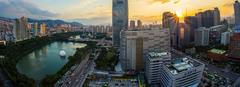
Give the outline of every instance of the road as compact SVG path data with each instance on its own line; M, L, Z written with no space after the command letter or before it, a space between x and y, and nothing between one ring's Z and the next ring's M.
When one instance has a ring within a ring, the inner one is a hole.
M98 51L97 55L95 55L94 60L90 60L89 59L85 65L83 65L83 70L81 72L77 73L76 74L76 80L74 80L74 81L70 87L82 87L88 75L93 71L95 66L95 62L93 61L96 60L99 54L99 53Z
M232 82L236 81L240 76L240 74L235 73L229 70L227 72L225 69L219 68L214 65L210 64L206 61L203 61L199 59L195 59L205 64L205 66L208 70L208 72L215 73L215 72L219 75L225 78L227 78ZM176 53L176 56L187 56L185 53L172 49L172 52Z
M96 53L95 58L94 56L94 60L93 60L89 60L90 54L91 53L87 54L87 55L82 62L75 67L74 67L66 73L55 85L55 87L82 87L88 75L89 74L93 72L95 66L95 62L94 61L96 58L97 60L97 58L99 54L99 53L100 52ZM58 82L62 82L61 86Z

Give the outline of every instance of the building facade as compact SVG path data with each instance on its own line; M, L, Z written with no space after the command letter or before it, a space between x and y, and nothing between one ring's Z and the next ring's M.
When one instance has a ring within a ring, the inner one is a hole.
M145 29L131 30L123 31L121 32L121 36L120 55L120 61L122 65L122 67L124 71L135 70L141 70L144 68L143 65L144 64L143 59L144 54L149 53L147 52L155 50L162 51L169 51L170 49L170 34L168 29L153 28L151 29Z
M182 58L172 59L171 63L163 66L162 68L161 83L161 87L198 87L198 86L201 81L201 80L205 65L198 61L191 58L187 56Z
M115 47L119 47L120 43L120 34L121 30L125 29L125 31L128 27L128 0L113 0L112 11L112 19L113 35L113 44Z
M236 0L234 4L234 9L235 21L235 25L238 26L240 25L240 4L238 0Z
M28 31L29 33L28 28L28 21L26 17L21 17L20 19L16 19L14 23L14 36L16 41L20 41L26 39L28 39L28 34L29 36Z
M233 37L232 35L231 37L229 47L229 59L233 61L237 61L240 62L240 33L234 33Z
M179 43L179 27L180 29L179 23L179 19L176 14L174 14L170 12L165 12L163 13L162 26L164 28L169 28L170 30L171 44L172 47L177 48Z
M230 42L230 32L225 32L221 34L221 44L226 45L228 45Z
M207 29L204 27L200 27L200 28L195 30L195 35L194 33L195 37L195 41L194 39L195 46L205 46L209 45L209 31L210 33L209 29Z
M145 65L145 75L149 84L160 84L160 82L162 78L161 79L161 74L162 66L165 64L169 64L171 60L171 53L169 52L156 52L152 51L154 52L150 52L147 54L146 55L145 62L146 60Z
M184 18L185 28L186 32L185 30L186 35L185 33L186 39L185 37L185 42L188 43L194 42L194 32L197 28L198 30L198 24L197 17L193 16L188 16Z
M44 23L40 25L40 32L41 36L45 36L46 34L46 24Z

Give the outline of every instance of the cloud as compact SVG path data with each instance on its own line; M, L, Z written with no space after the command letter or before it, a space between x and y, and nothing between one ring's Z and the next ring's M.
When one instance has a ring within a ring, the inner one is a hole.
M54 17L58 14L50 12L46 10L43 10L38 7L37 8L34 4L27 0L0 0L0 12L1 10L0 16L6 17L13 18L24 16L30 17L33 18L49 18Z

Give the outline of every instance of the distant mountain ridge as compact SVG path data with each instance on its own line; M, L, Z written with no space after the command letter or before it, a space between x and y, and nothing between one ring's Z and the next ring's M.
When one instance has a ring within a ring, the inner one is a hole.
M49 27L54 27L55 25L70 24L70 25L75 27L79 27L83 26L83 24L78 22L66 22L62 20L52 20L48 19L44 20L40 20L31 18L28 18L28 22L31 23L39 23L37 24L47 23L45 24ZM0 17L0 20L11 21L15 20L12 18L10 18Z

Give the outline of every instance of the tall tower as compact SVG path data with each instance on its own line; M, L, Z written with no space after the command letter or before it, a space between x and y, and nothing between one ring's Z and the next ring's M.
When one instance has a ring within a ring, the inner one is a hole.
M112 11L112 18L113 34L113 44L115 47L119 47L120 43L120 34L121 30L126 30L128 27L128 0L113 0Z
M218 8L216 8L218 7L214 8L213 12L214 10L214 26L221 24L220 23L220 18L221 20L220 13L220 12Z
M240 3L236 0L234 4L234 8L235 18L235 24L236 26L240 25Z

